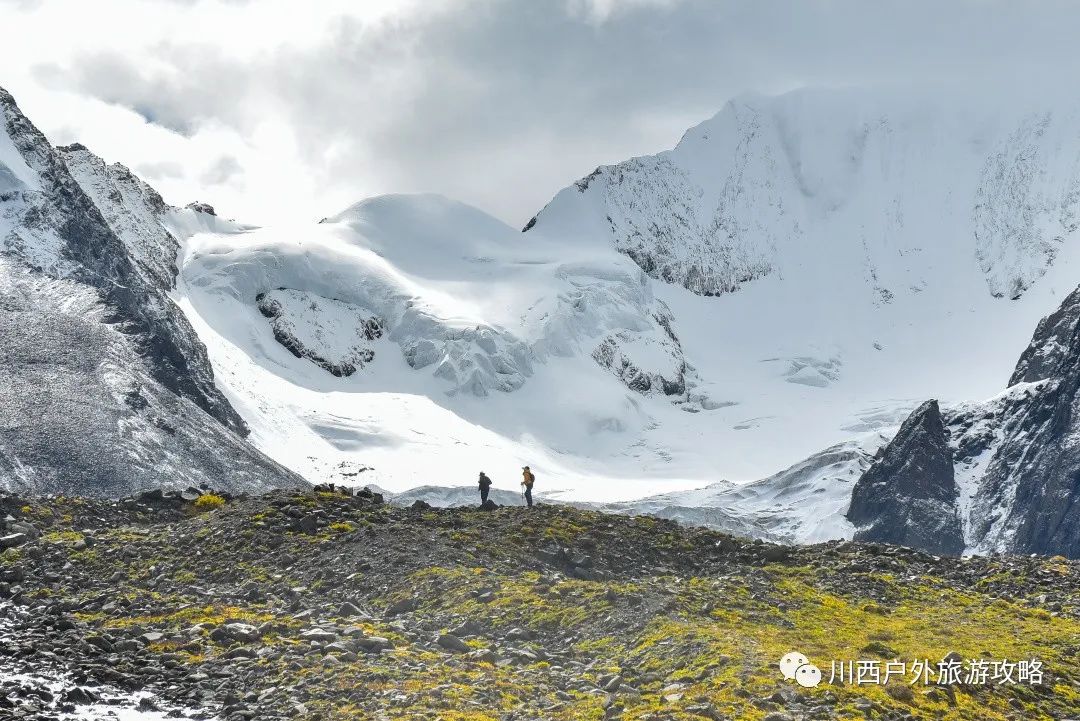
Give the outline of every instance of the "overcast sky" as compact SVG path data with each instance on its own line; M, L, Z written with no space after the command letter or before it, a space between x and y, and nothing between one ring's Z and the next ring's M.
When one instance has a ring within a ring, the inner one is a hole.
M956 81L1076 85L1080 59L1075 33L1080 24L1080 3L977 0L948 2L641 0L322 0L314 3L228 0L0 0L0 82L55 144L81 141L104 158L131 166L176 205L198 199L213 203L222 214L258 223L328 215L365 196L390 192L437 192L469 202L519 227L560 189L596 166L671 147L687 127L716 113L729 98L748 91L776 93L804 86Z

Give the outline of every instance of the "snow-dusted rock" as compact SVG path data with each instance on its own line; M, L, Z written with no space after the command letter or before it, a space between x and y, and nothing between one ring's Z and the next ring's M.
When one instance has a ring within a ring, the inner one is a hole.
M1027 348L1023 352L1007 385L1011 387L1021 383L1032 383L1059 376L1067 370L1067 364L1076 360L1071 354L1071 345L1080 324L1080 287L1065 298L1059 307L1040 321Z
M1022 354L1008 390L986 401L961 404L943 412L943 426L948 442L947 453L938 442L921 442L927 435L924 406L907 420L891 444L891 460L876 463L858 483L849 516L860 524L880 527L905 506L904 496L924 497L934 510L921 521L909 513L905 543L932 550L947 550L955 544L954 524L945 520L956 515L962 530L964 549L976 553L997 552L1062 554L1073 557L1080 555L1080 513L1076 509L1080 457L1075 440L1080 431L1080 341L1075 320L1080 316L1080 290L1069 295L1058 309L1040 323L1027 349ZM897 490L885 501L867 503L861 491L868 493L876 486ZM936 489L936 493L904 493L916 476L925 489ZM942 469L942 460L951 457L950 468ZM954 489L946 476L956 478Z
M289 289L279 289L259 294L255 299L261 313L269 320L276 340L298 358L306 358L336 376L349 376L375 359L374 342L383 336L382 324L378 317L343 302Z
M79 143L57 149L69 171L100 211L111 229L122 240L138 271L148 285L156 289L171 290L174 286L177 272L176 257L180 246L177 240L162 224L162 218L171 210L158 193L121 164L106 165L104 161Z
M186 208L199 213L211 216L216 216L216 212L213 206L208 203L197 201L193 201L185 206Z
M217 387L205 348L169 294L175 273L176 242L159 224L167 209L158 195L120 166L108 167L79 145L57 152L27 119L6 92L0 91L0 177L8 189L0 195L0 486L22 491L123 495L148 487L210 484L229 490L250 490L303 482L243 442L244 423Z
M885 542L920 548L935 553L958 555L965 549L956 503L958 492L954 476L954 462L937 400L930 400L919 406L905 421L892 441L883 448L879 456L854 486L847 518L858 527L854 537L859 540Z
M592 353L594 360L603 367L610 370L631 389L643 394L657 393L669 396L685 396L688 388L688 368L681 344L673 329L673 320L670 310L660 302L654 319L655 325L645 330L623 329L608 335Z

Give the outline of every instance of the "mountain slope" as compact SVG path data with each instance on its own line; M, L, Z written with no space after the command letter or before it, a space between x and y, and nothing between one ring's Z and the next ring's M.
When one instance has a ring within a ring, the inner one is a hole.
M374 483L394 491L425 484L470 485L480 466L511 485L523 463L538 469L545 492L565 500L609 502L729 480L737 483L768 477L827 447L895 427L927 396L949 404L996 393L1036 322L1073 287L1080 257L1071 236L1079 147L1069 134L1076 104L1002 107L993 101L852 91L806 91L778 97L737 99L666 153L605 168L558 194L521 235L475 209L431 196L388 196L364 201L319 224L265 229L215 228L175 233L181 240L181 279L174 295L208 347L223 389L253 428L261 449L313 480Z
M953 721L1071 718L1075 715L1077 693L1076 640L1080 632L1080 564L1058 558L1009 557L953 559L878 544L836 543L794 548L747 541L658 519L623 517L560 507L437 510L389 508L371 494L345 495L322 488L313 493L275 493L231 501L210 512L151 495L118 503L0 496L0 519L11 513L19 527L42 535L0 555L0 702L34 719L48 715L53 697L9 690L9 677L73 678L94 694L99 683L141 689L170 705L199 708L191 717L372 721L383 719L768 719L926 718ZM778 662L793 649L805 654L823 673L820 686L806 689L779 674ZM893 668L884 684L831 679L830 663ZM1010 661L1012 682L970 668ZM961 679L937 677L938 661L957 662ZM1042 672L1039 679L1019 674L1019 662ZM923 680L915 662L928 663L933 675Z
M885 440L878 434L825 449L769 477L748 484L717 483L698 489L653 495L627 502L597 506L605 511L636 514L643 513L720 530L744 537L761 539L779 543L803 544L851 538L854 528L846 517L854 484L872 463L874 453Z
M1080 556L1080 512L1077 507L1080 460L1075 453L1080 424L1075 411L1080 393L1080 291L1078 287L1058 308L1039 323L1005 390L986 400L939 407L936 401L927 401L914 410L892 437L884 433L865 438L860 450L828 449L773 477L739 487L728 484L643 498L607 508L621 512L651 513L755 537L801 543L840 538L895 543L944 554L1029 553ZM812 478L812 494L800 493L782 503L792 479Z
M873 465L863 474L853 488L847 518L859 527L855 534L857 540L885 542L920 548L931 552L957 555L964 550L964 541L955 507L958 491L955 480L952 456L938 403L932 400L919 406L904 423Z
M147 349L146 355L156 379L170 389L186 396L231 429L243 432L243 423L215 388L204 350L183 316L169 304L159 278L147 277L133 259L122 238L111 228L94 200L72 175L62 157L20 111L5 90L0 93L0 104L10 145L21 158L22 173L28 173L30 193L17 190L5 197L4 246L6 253L35 269L59 277L73 277L96 288L133 335L139 335ZM123 204L123 198L116 197L102 207ZM106 211L111 217L119 217L124 211ZM167 254L167 247L157 252Z
M748 96L731 101L718 115L689 130L673 150L601 168L558 194L526 227L525 242L542 243L553 237L614 249L635 261L655 282L654 293L668 305L687 359L701 379L696 388L718 407L694 419L658 419L664 430L645 434L645 446L664 448L673 476L740 481L763 478L822 449L866 432L895 428L921 401L933 396L948 404L995 394L1016 363L1015 349L1026 343L1035 324L1076 286L1080 263L1076 221L1080 148L1074 132L1080 109L1075 99L997 97L972 91L887 89L803 90L775 97ZM688 474L689 454L707 455L709 459Z
M570 481L584 468L593 479L607 459L623 454L657 413L676 415L706 407L665 305L652 295L650 280L633 263L606 248L576 247L567 243L524 244L516 231L476 209L436 196L386 196L363 201L316 225L195 234L184 243L177 298L209 348L220 381L253 429L253 440L270 455L313 480L374 483L392 490L475 477L478 467L489 467L498 481L530 462L551 485ZM614 484L619 468L607 472Z
M826 264L852 256L832 273L862 266L859 280L869 285L883 302L924 290L944 272L976 271L993 297L1018 298L1040 278L1077 231L1080 206L1080 150L1072 131L1080 114L1077 102L1033 102L943 91L802 90L775 97L745 96L729 102L718 115L689 130L673 150L600 168L556 196L525 229L534 233L552 225L562 232L599 233L654 277L704 295L728 294L757 279L827 270ZM957 262L955 267L937 268L942 257Z
M17 489L95 495L119 495L166 482L178 486L211 482L237 491L303 483L299 478L268 460L243 441L244 423L216 386L205 348L169 295L176 243L159 222L171 209L123 168L106 166L80 146L56 151L20 111L9 94L0 90L0 178L5 186L0 196L0 368L0 485ZM131 226L133 217L144 225Z

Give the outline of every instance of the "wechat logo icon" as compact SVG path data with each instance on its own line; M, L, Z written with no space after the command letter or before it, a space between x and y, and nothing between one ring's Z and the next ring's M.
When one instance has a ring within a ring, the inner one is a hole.
M802 653L792 651L783 656L779 664L782 675L787 680L793 680L801 686L807 688L813 688L820 684L822 677L820 669L816 666L810 663L808 658Z

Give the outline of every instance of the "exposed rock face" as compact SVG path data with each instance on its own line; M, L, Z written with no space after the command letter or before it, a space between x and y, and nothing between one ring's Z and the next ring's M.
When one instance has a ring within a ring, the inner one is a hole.
M1069 295L1059 308L1040 322L1027 349L1022 353L1006 392L985 402L963 404L939 416L936 405L924 404L905 422L880 459L856 483L848 518L861 527L855 538L903 543L938 552L955 552L961 548L980 553L1041 553L1080 557L1080 412L1080 288Z
M1076 288L1062 303L1059 308L1039 322L1029 346L1024 350L1008 383L1010 387L1023 382L1035 382L1059 376L1066 370L1066 364L1070 361L1075 361L1076 357L1070 354L1073 339L1080 321L1080 288Z
M685 373L686 369L685 362L673 352L674 348L651 339L642 339L630 332L624 331L608 337L597 348L592 355L598 364L611 370L628 388L643 394L648 394L659 391L665 395L682 395L686 390ZM652 350L670 363L669 368L655 369L644 369L636 365L632 359L623 353L623 348L643 343L646 350Z
M196 201L188 204L186 208L211 216L216 216L216 212L213 206L204 202Z
M690 371L685 360L681 344L673 331L671 313L660 303L660 309L654 316L656 326L645 331L626 330L614 333L605 338L592 354L593 359L601 366L608 369L629 388L644 395L658 393L668 396L681 396L687 393L687 376Z
M374 342L383 336L383 324L378 317L361 313L359 308L337 300L322 298L306 292L284 289L258 294L256 300L260 313L269 320L276 340L298 358L306 358L333 375L339 377L348 377L375 359Z
M1080 556L1080 448L1076 445L1080 430L1080 343L1077 320L1080 316L1080 289L1067 297L1060 308L1040 323L1030 344L1020 358L1010 390L997 402L963 409L952 422L970 428L966 435L986 445L981 457L988 459L981 467L970 513L970 541L976 548L989 551L996 549ZM989 405L997 413L987 414L983 409ZM971 421L982 413L983 423Z
M108 166L79 144L57 151L18 109L10 95L0 90L0 174L9 180L0 197L0 487L41 492L115 496L165 484L179 487L209 483L235 492L303 484L303 480L266 458L243 440L246 425L216 386L205 348L169 294L175 278L177 242L161 224L170 209L158 194L120 165Z
M56 148L72 176L101 212L109 227L123 242L137 273L153 288L170 289L174 288L177 271L176 260L180 244L162 225L162 218L171 210L158 192L119 163L108 165L100 158L80 144Z
M73 274L78 280L99 289L102 299L114 311L110 321L123 324L128 334L137 337L155 378L167 388L189 399L235 432L247 433L243 421L214 384L212 370L201 342L184 317L167 296L169 286L159 287L160 274L143 275L119 234L114 232L87 190L73 176L63 158L21 112L8 92L0 90L0 110L4 123L3 128L31 171L38 176L40 191L13 194L3 215L18 220L2 244L6 252L35 267L61 277ZM113 218L125 217L123 194L106 191L101 197ZM91 190L107 188L109 179ZM79 156L87 151L75 149Z
M854 535L857 540L887 542L947 554L959 554L965 547L956 505L958 492L954 476L953 458L937 401L930 400L918 407L904 423L894 439L883 450L880 456L855 485L847 518L859 528Z

